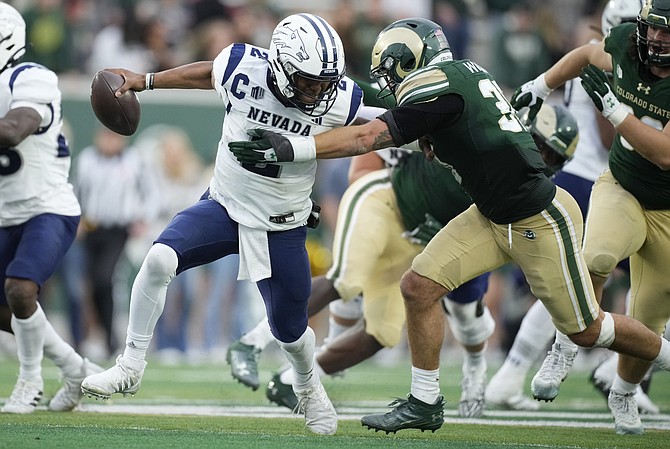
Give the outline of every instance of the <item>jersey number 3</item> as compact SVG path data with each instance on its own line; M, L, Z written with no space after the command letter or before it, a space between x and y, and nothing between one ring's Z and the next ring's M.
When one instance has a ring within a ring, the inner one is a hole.
M500 112L502 116L498 121L500 129L504 131L517 132L522 132L524 128L517 116L514 110L495 81L488 79L483 79L479 81L479 89L484 98L491 98L496 99L495 106Z

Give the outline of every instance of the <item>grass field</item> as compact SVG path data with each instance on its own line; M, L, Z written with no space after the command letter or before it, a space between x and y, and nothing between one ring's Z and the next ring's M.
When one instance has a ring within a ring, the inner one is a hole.
M394 396L405 396L409 388L409 365L390 367L368 362L348 371L344 378L326 379L324 383L340 417L338 432L333 436L315 436L305 429L303 419L269 403L261 390L254 392L233 381L226 365L210 364L176 367L150 362L145 375L142 388L135 397L116 396L106 404L86 397L78 410L71 413L52 413L41 407L30 416L0 415L0 448L24 449L139 448L237 448L423 448L434 447L443 449L534 448L576 449L585 448L670 448L670 376L659 372L652 382L651 397L662 409L662 415L642 417L646 430L644 436L616 436L604 398L587 382L587 372L575 372L566 380L556 401L543 405L540 412L528 413L488 410L481 419L467 420L457 417L456 406L459 395L460 372L457 366L442 369L441 387L447 401L445 425L435 433L408 430L393 434L376 433L361 426L360 417L365 414L383 412ZM2 359L0 363L0 402L4 402L13 388L18 367L14 359ZM50 398L59 387L57 369L45 362L45 398ZM261 360L261 378L268 381L276 362Z

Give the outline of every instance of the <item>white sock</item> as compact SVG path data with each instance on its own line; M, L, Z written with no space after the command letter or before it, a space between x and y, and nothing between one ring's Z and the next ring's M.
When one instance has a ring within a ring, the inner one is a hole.
M537 300L530 308L524 317L511 349L507 358L514 365L527 372L533 364L545 354L547 348L550 344L555 335L555 329L552 322L551 316L540 300Z
M616 374L611 389L621 394L627 394L636 392L638 384L625 381Z
M265 317L251 330L243 335L240 339L242 343L253 346L262 350L266 348L268 344L275 340L275 339L271 332L268 320Z
M473 352L465 351L463 364L462 369L464 374L472 368L477 368L478 371L486 371L487 367L486 359L485 355L486 351L485 349L477 352Z
M417 399L428 404L435 404L440 396L439 377L439 369L435 370L424 370L412 366L411 371L412 377L410 393Z
M293 369L291 368L280 373L280 382L288 385L292 385L294 380ZM314 366L314 370L318 374L320 378L327 376L327 375L320 366L318 362L315 359Z
M126 340L126 346L123 354L124 358L139 362L144 362L146 355L156 324L162 313L164 308L167 289L170 282L175 275L178 264L177 254L170 248L162 244L154 244L148 253L133 284L131 292L129 321Z
M42 380L41 374L42 370L41 365L43 358L44 334L45 325L47 321L46 317L41 307L38 302L36 311L28 319L19 319L12 314L11 321L11 326L15 336L17 349L17 353L20 366L19 373L20 378L33 381Z
M560 352L564 354L574 354L578 352L579 347L575 343L570 340L568 336L564 334L559 331L556 331L556 335L555 344Z
M44 356L54 362L55 365L59 367L65 377L80 377L82 373L83 358L66 342L58 335L54 328L47 320L44 326L44 343L43 350Z
M328 321L329 323L328 336L327 334L326 341L331 342L340 335L351 327L351 326L341 324L336 321L334 316L331 314Z
M290 363L294 372L294 379L293 386L298 389L302 389L306 387L314 385L319 382L319 375L314 369L315 359L314 355L315 351L315 335L312 329L308 326L302 336L294 342L290 343L284 343L277 340Z

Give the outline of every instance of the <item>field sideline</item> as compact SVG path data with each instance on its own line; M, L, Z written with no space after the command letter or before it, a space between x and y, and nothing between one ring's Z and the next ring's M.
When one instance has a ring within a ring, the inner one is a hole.
M46 411L46 402L32 415L0 415L0 448L65 448L69 449L119 447L156 449L169 448L311 448L392 448L437 447L441 449L538 448L566 449L645 448L670 448L670 376L662 372L657 373L652 381L651 397L662 410L660 415L642 417L646 432L642 437L616 435L604 398L587 382L588 372L576 371L566 380L556 401L542 405L539 413L487 410L481 419L459 418L456 409L459 394L460 370L456 365L442 370L442 390L447 401L444 426L435 433L410 430L388 435L366 429L359 423L362 415L387 411L386 405L396 396L405 396L409 387L409 367L402 363L398 366L381 366L371 361L349 370L344 378L325 379L324 383L339 413L339 427L336 435L328 437L314 435L304 428L303 418L269 403L261 390L254 392L231 379L228 366L217 364L173 367L150 362L140 390L135 397L116 396L106 402L85 398L78 410L72 413L55 413ZM15 359L0 360L0 402L4 402L15 382L17 366ZM56 368L45 363L45 398L50 398L59 387ZM277 362L261 360L261 380L268 381ZM495 372L495 367L490 367L489 376Z

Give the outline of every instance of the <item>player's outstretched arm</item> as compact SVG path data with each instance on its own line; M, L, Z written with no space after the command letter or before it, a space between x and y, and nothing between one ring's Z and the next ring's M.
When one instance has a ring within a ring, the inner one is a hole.
M124 69L119 68L107 69L106 70L123 76L125 81L123 85L117 90L116 95L118 97L129 90L140 91L156 89L213 89L212 69L213 65L212 61L201 61L180 66L156 73L140 74Z

